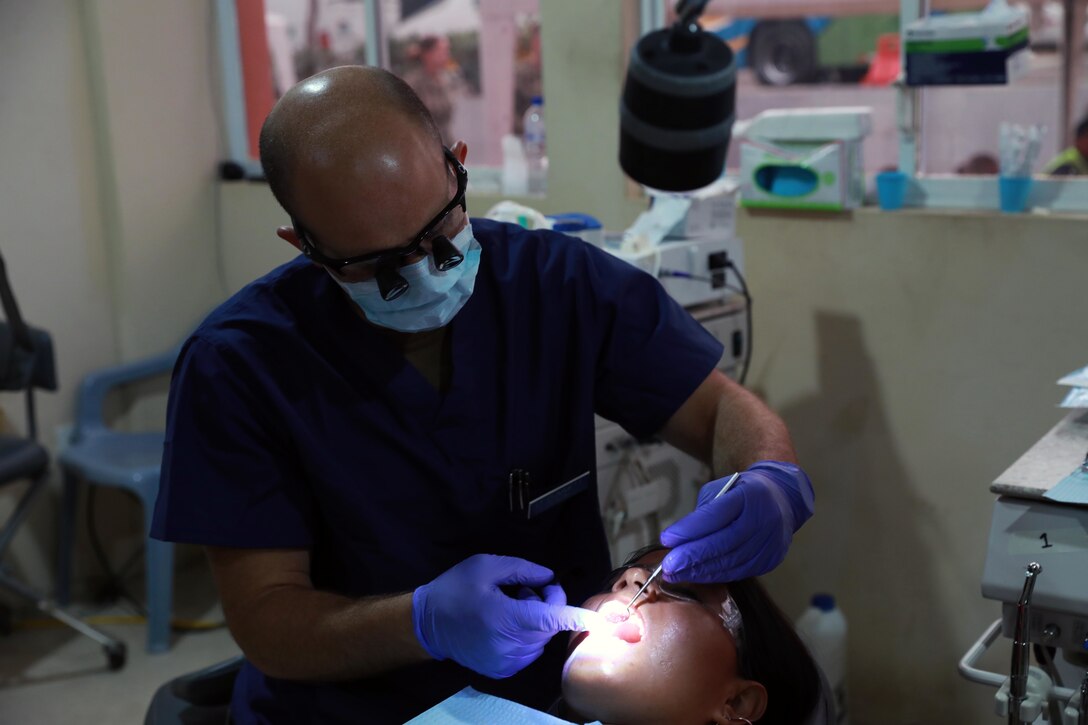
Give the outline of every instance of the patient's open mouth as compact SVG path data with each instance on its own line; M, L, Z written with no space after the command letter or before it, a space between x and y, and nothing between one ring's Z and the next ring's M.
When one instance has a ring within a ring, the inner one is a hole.
M645 623L641 614L635 608L628 612L627 607L621 601L611 600L603 603L598 610L603 617L607 624L599 634L611 636L632 644L642 641L645 631Z
M646 627L642 616L637 607L631 608L629 611L627 607L623 602L616 600L607 600L598 609L599 614L603 616L606 621L613 624L631 623L637 626L640 632Z
M614 631L614 635L620 639L629 643L633 644L641 641L642 637L642 630L638 623L631 620L627 620L617 625Z

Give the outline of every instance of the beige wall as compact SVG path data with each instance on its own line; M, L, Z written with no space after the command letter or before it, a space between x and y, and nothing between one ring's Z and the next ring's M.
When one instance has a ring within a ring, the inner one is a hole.
M0 244L14 291L26 320L53 333L58 361L61 392L38 394L41 439L52 443L54 426L71 415L71 392L85 372L114 360L116 340L113 323L112 271L102 224L96 181L97 172L81 28L75 1L45 0L32 3L3 3L0 8L0 217L3 221ZM47 502L37 508L26 532L15 540L10 561L37 585L47 584L52 555L51 509ZM5 394L0 399L6 413L20 429L24 422L21 397ZM21 490L0 489L0 517L6 518Z
M39 0L0 3L0 214L4 224L0 244L25 318L54 334L61 390L40 396L39 422L43 441L54 446L56 427L71 422L76 386L87 372L171 346L222 296L216 265L214 173L218 160L210 2L140 2L133 0ZM53 556L55 496L40 500L30 525L16 541L11 561L25 576L40 586L48 586ZM139 510L126 498L105 494L100 503L100 518L113 535L106 548L126 555L139 540ZM162 425L162 394L149 404L135 404L129 419L143 425ZM21 401L5 395L0 401L15 424L22 425ZM6 516L18 491L0 491L0 516ZM98 571L81 556L77 561L80 576Z
M91 52L90 70L98 121L97 140L104 153L100 181L114 193L105 194L107 230L113 244L112 262L116 271L117 323L121 356L126 358L158 352L176 343L223 294L217 268L215 228L215 179L219 153L216 84L212 2L175 2L136 0L103 0L85 3L85 36Z
M52 426L70 413L70 392L85 371L113 360L117 350L112 319L113 279L108 243L103 233L89 93L86 81L85 55L76 3L65 0L46 0L34 3L4 3L0 17L0 161L0 216L3 220L0 246L25 319L54 333L62 393L41 395L40 420L46 440L51 436ZM5 407L20 425L22 420L16 399L4 398Z
M905 212L895 215L866 210L849 217L830 219L742 214L739 221L754 299L755 351L750 385L763 393L790 425L802 460L817 488L817 514L798 536L787 562L769 578L770 589L788 613L800 612L811 592L829 591L837 595L850 625L849 664L854 723L984 722L994 693L957 677L956 661L999 612L998 604L980 598L979 588L993 496L987 490L991 481L1061 418L1056 378L1088 361L1084 335L1088 303L1080 292L1088 259L1085 219ZM1003 640L991 665L1007 672L1010 642Z

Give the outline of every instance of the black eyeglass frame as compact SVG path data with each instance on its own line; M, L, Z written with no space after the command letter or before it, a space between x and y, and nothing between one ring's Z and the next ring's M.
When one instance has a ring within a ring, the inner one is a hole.
M423 229L410 243L401 247L345 258L335 258L329 257L316 248L308 233L295 217L291 216L291 222L301 244L301 251L304 256L338 273L348 266L363 263L376 267L415 254L423 243L429 238L455 208L460 206L463 211L467 211L466 199L468 174L466 169L449 148L443 146L444 158L453 168L457 182L457 191L454 197Z
M743 677L752 677L751 669L746 656L746 646L745 629L742 625L738 634L734 639L734 645L736 649L738 662L738 668ZM645 571L648 576L652 573L652 565L642 564L632 562L620 566L612 570L606 579L602 589L609 590L623 574L630 569L635 568ZM659 591L672 599L701 604L697 599L692 599L675 591L675 585L660 578L655 581ZM727 592L726 596L732 599L732 594ZM734 606L737 600L733 599Z

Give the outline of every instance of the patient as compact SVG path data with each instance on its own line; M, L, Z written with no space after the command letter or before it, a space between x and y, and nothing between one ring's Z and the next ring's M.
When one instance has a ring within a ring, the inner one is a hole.
M799 725L808 722L820 697L821 682L817 667L791 625L755 579L746 579L727 585L674 585L658 577L637 601L626 619L626 606L668 550L659 546L635 552L625 566L614 572L604 592L587 600L583 607L599 611L608 625L602 630L573 635L563 672L561 716L581 722L596 720L619 725L639 725L644 723L693 724L758 722L762 725Z

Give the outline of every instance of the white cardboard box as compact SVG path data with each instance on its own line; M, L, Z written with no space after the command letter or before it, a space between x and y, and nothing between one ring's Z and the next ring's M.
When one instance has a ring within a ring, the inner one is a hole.
M734 179L722 179L691 194L692 203L687 213L668 234L666 238L697 238L709 236L724 237L731 237L735 235L736 208L739 185Z
M741 205L746 207L827 211L838 211L856 208L863 203L865 191L862 143L871 128L871 109L864 108L800 109L764 112L747 124L741 133Z

